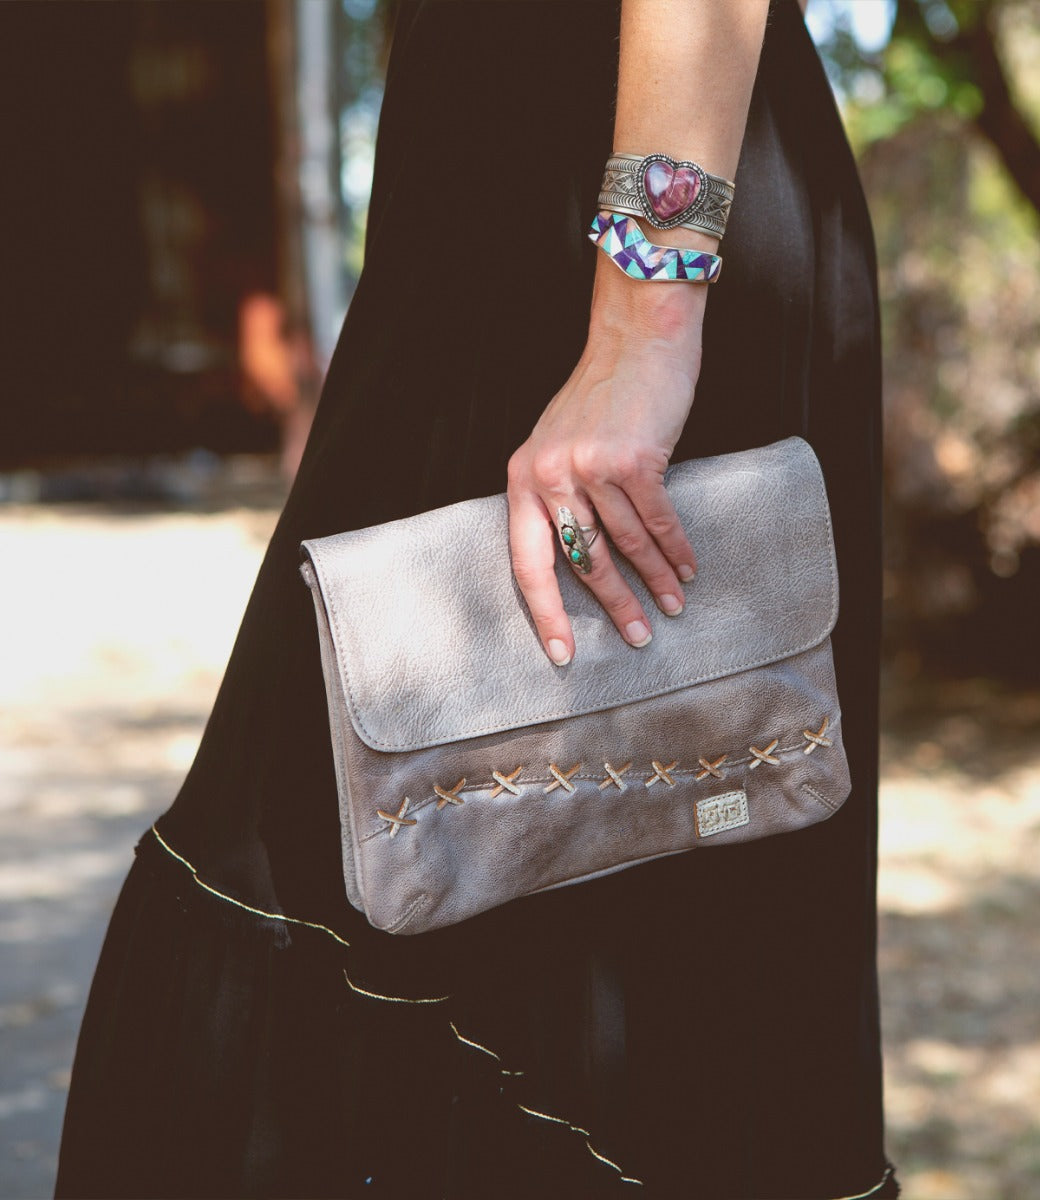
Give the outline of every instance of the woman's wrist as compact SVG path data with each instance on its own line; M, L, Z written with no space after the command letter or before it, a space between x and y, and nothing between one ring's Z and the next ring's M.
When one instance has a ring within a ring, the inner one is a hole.
M651 281L631 279L603 254L597 256L591 307L589 341L593 343L602 338L632 337L698 345L709 284L678 281ZM715 240L684 230L689 239L698 238L709 245L688 247L710 249ZM670 237L669 244L680 244Z

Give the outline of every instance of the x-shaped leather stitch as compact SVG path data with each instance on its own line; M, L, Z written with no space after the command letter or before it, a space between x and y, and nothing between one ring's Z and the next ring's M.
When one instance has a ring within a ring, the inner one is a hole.
M382 810L377 810L377 816L390 823L390 837L394 838L403 826L416 826L417 820L405 817L411 800L406 796L403 800L397 814L393 815Z
M754 761L749 764L749 770L754 770L763 763L774 765L778 765L780 761L772 752L777 746L779 742L779 738L774 738L763 751L752 745L748 747L750 752L754 757Z
M492 777L498 785L491 790L491 797L495 798L505 789L513 795L521 795L522 788L517 786L514 781L518 778L522 771L522 766L518 766L514 771L507 775L503 775L497 771L492 771Z
M829 717L824 717L819 730L814 733L807 729L803 730L803 736L807 739L808 743L803 749L803 753L807 755L811 754L818 746L823 747L828 747L832 745L832 739L824 736L829 724Z
M451 790L445 789L435 784L433 789L438 798L436 807L438 811L442 810L447 804L457 805L461 805L465 803L464 799L458 794L461 788L465 785L466 779L462 777Z
M652 765L654 773L650 778L645 781L645 787L649 788L659 781L663 781L670 787L675 786L675 782L670 773L678 766L678 759L665 766L656 760L652 760Z
M605 778L598 784L599 790L604 790L612 784L616 786L619 791L624 791L626 786L622 778L623 775L630 770L633 764L631 760L618 769L613 768L611 764L605 761L603 764L604 769L607 773Z
M548 794L561 786L568 792L575 792L575 785L569 781L580 769L582 764L578 762L568 771L562 773L555 764L550 763L548 769L554 778L553 782L544 788L544 793Z
M710 762L703 757L699 757L698 761L702 769L698 771L695 777L698 780L702 780L710 775L716 778L722 778L722 772L718 769L724 761L728 758L728 754L723 754L713 762Z

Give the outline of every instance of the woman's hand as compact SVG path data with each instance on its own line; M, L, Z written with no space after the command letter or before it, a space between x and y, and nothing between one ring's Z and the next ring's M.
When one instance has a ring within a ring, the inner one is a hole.
M555 518L559 507L568 507L582 526L598 522L640 574L663 613L677 614L683 607L681 582L693 577L695 558L663 485L664 472L689 412L700 367L701 335L707 284L632 280L598 254L589 337L578 366L510 461L508 494L513 568L550 659L563 666L574 655L574 640L553 570L557 541ZM769 0L730 4L712 0L622 0L618 81L613 150L629 153L665 152L678 160L694 159L714 174L734 178L769 8ZM649 617L613 564L605 537L590 547L591 573L582 576L630 645L645 645L652 635ZM715 252L715 240L677 226L664 243Z
M706 284L634 282L604 258L597 266L589 339L575 370L510 461L508 491L513 569L547 653L559 666L569 662L576 648L553 569L558 541L555 515L560 507L570 508L581 525L599 525L640 574L662 612L674 617L684 608L682 583L694 578L696 558L663 485L664 473L690 411L700 364L700 346ZM591 588L625 640L633 646L646 645L652 634L650 618L615 566L605 537L590 548L591 572L579 577Z
M574 655L574 642L553 569L557 542L555 520L558 508L568 507L582 526L598 522L640 574L663 613L678 614L683 606L681 583L692 578L696 563L692 549L663 486L663 475L690 410L700 366L701 336L707 284L631 280L605 257L598 254L588 341L577 367L510 461L508 490L513 568L548 655L561 666ZM613 150L629 153L657 151L702 163L711 173L734 178L769 8L769 0L730 4L709 0L622 0L618 83ZM649 617L614 565L604 536L590 548L591 572L583 577L629 644L645 645L652 635ZM715 240L677 226L664 244L715 251ZM710 84L702 65L711 63Z

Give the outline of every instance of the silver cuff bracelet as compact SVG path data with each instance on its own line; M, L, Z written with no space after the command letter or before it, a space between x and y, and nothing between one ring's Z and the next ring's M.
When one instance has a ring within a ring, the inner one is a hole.
M598 201L599 208L643 217L658 229L683 227L721 238L724 234L734 191L732 181L708 173L696 162L675 160L664 154L641 156L629 154L614 154L607 161Z

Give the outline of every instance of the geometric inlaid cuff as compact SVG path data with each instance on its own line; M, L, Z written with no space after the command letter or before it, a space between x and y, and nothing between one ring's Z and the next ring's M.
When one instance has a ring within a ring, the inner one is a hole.
M593 219L588 236L622 270L632 278L640 280L663 281L713 282L718 278L722 263L721 257L702 251L655 245L647 240L635 219L615 212L599 212Z
M720 238L724 235L735 186L731 181L708 173L695 161L675 160L664 154L639 155L613 154L607 161L598 201L599 207L643 217L656 228L667 229L679 226Z

